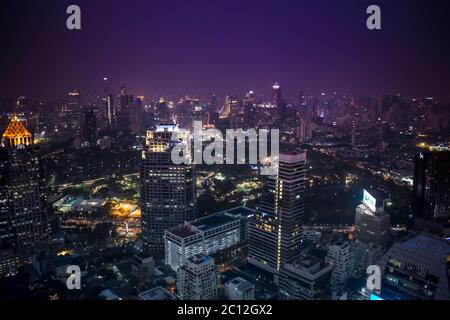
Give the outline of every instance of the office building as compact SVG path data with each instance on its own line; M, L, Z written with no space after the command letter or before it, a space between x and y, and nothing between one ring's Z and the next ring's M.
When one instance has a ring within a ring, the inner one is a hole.
M165 232L165 258L166 264L176 271L181 266L185 264L187 259L197 254L213 255L217 253L221 252L223 257L225 251L236 250L243 245L247 238L246 224L248 219L253 216L254 211L244 207L239 207L214 214L208 216L170 229ZM232 256L236 259L236 254Z
M426 234L413 234L408 237L394 244L386 253L381 260L380 265L382 276L382 290L381 295L387 299L392 300L450 300L450 292L449 288L450 282L448 268L450 253L450 243L446 240Z
M344 288L347 284L353 274L354 268L354 255L350 243L347 241L338 241L329 246L327 254L325 261L332 266L333 270L331 276L331 291L337 291Z
M306 158L306 151L298 154L280 154L279 159L278 175L267 177L265 187L260 204L256 213L249 223L249 232L250 236L249 251L249 262L252 264L271 272L276 273L282 268L283 264L294 262L299 259L301 255L302 233L302 228L304 213L305 188L306 172L305 168Z
M356 241L352 246L352 250L354 258L354 269L358 271L361 274L365 274L368 267L372 265L377 265L382 256L385 251L384 247L371 243L368 244L361 242Z
M177 272L177 288L180 299L185 300L213 300L217 298L217 291L219 279L219 272L217 267L214 263L214 259L208 256L202 255L195 255L187 260L185 265L179 268Z
M182 224L186 221L192 221L195 217L195 185L194 168L192 164L173 164L171 158L171 151L173 146L188 139L189 132L181 130L175 125L160 125L153 131L147 131L146 144L142 153L140 167L140 198L142 229L143 250L164 253L164 234L166 230Z
M3 250L0 250L0 278L2 278L15 275L17 273L19 264L19 257L14 253L12 249L7 249Z
M285 264L279 276L279 285L281 292L285 295L287 299L294 300L321 300L329 298L328 289L332 269L331 265L318 258L310 256L304 256L294 263Z
M384 212L383 203L382 199L374 197L368 191L364 190L363 201L356 209L355 221L356 235L357 241L367 244L373 243L382 247L386 247L389 241L390 233L390 215Z
M240 277L237 277L225 283L225 293L229 300L236 300L240 301L249 300L254 300L255 292L255 285L251 282L244 279Z
M153 258L154 257L144 255L142 254L138 254L133 257L132 262L132 273L140 282L144 281L148 279L154 275L155 267L155 262Z

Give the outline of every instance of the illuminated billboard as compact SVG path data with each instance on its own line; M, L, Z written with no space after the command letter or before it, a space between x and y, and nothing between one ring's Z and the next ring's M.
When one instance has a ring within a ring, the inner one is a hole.
M377 301L384 300L383 298L373 293L371 293L370 298L371 301Z
M363 202L372 212L376 212L376 200L370 193L365 190L364 191L363 198Z

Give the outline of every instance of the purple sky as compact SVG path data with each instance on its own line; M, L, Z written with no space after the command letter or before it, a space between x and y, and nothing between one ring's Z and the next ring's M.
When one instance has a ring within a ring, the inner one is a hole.
M204 99L214 93L222 97L228 93L241 94L250 88L260 94L269 95L271 86L276 80L282 85L284 96L293 101L301 89L310 94L335 91L358 95L382 96L387 93L400 93L407 96L431 95L450 100L450 23L447 18L450 13L450 5L448 0L257 0L57 0L1 0L1 26L0 97L25 95L37 98L60 98L70 89L77 88L84 94L103 94L102 78L106 76L111 79L110 88L116 93L120 84L125 83L131 93L151 97L162 95L174 99L186 93ZM365 28L366 9L371 3L382 6L382 31L370 31ZM82 31L67 31L65 8L71 4L78 4L82 10Z

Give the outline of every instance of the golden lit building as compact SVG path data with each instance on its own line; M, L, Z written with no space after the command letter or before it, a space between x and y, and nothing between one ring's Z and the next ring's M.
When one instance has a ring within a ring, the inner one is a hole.
M49 229L47 221L47 202L45 190L45 179L41 160L39 156L38 148L33 142L31 134L17 116L13 116L2 136L2 144L0 148L0 249L5 248L21 253L28 253L37 248L41 248L47 242Z
M19 145L23 145L27 146L32 144L33 142L32 136L30 132L26 128L16 115L14 115L11 120L7 127L2 136L2 144L6 147L15 147Z

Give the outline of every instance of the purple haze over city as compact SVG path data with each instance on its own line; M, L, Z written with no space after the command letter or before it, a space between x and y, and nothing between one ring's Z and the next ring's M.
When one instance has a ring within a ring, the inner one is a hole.
M50 99L61 97L69 90L80 89L83 95L103 95L103 77L109 77L111 92L116 93L123 82L132 94L150 97L163 96L175 99L186 94L206 99L213 93L222 96L231 93L241 94L250 89L259 94L270 95L271 86L276 80L281 84L284 96L290 100L295 100L302 89L307 94L335 91L356 95L382 96L388 93L400 93L407 96L433 96L450 100L450 28L448 20L448 1L327 0L197 0L189 1L169 0L159 1L137 0L91 0L51 1L3 0L1 4L1 35L2 47L0 97L26 96ZM366 7L376 3L382 8L382 31L371 31L366 28ZM66 7L72 4L80 5L82 12L82 31L69 31L66 27Z

